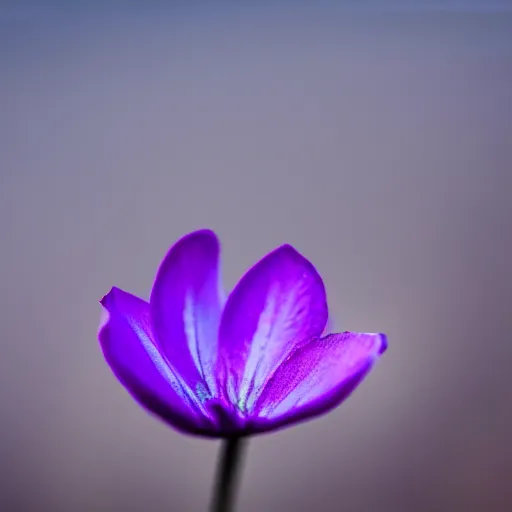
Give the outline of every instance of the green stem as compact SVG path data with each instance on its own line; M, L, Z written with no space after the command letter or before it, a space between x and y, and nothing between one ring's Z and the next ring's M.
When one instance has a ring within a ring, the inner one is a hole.
M221 442L222 443L212 501L211 512L233 512L233 508L236 492L238 480L237 472L241 464L245 440L238 438L229 438Z

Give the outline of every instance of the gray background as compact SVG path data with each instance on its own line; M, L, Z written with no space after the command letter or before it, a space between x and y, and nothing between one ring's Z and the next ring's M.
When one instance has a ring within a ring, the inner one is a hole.
M179 435L142 411L116 381L101 356L96 337L102 295L114 284L147 298L157 266L170 244L187 232L204 226L216 230L222 240L224 281L230 289L247 267L280 243L290 242L315 263L325 280L336 329L387 332L390 350L356 393L338 409L321 419L251 441L239 501L240 511L504 511L512 509L511 313L512 201L512 14L501 9L338 9L323 2L234 7L226 3L173 8L100 6L0 3L0 336L0 509L4 511L206 511L218 443Z

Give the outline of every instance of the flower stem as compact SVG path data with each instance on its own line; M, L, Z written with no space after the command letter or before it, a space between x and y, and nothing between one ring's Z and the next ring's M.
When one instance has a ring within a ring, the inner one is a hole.
M241 465L245 440L238 437L225 439L222 443L219 459L211 509L211 512L232 512L237 486L237 471Z

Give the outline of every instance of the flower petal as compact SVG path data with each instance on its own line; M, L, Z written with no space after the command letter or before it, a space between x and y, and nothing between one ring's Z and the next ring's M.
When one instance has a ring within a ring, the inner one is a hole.
M177 242L170 250L160 266L153 288L150 300L151 320L158 345L176 370L191 387L196 388L205 382L210 389L201 391L210 394L214 392L214 385L212 368L217 348L217 336L222 304L219 280L219 243L214 233L206 229L189 234Z
M297 344L314 336L320 336L326 324L328 314L325 290L322 280L313 265L289 245L284 245L266 256L246 273L228 298L222 317L219 333L219 351L216 373L222 387L232 402L245 412L249 412L256 397L270 375Z
M208 422L194 402L192 393L188 390L168 365L153 342L149 319L149 305L143 300L114 287L101 301L106 311L106 320L101 327L98 335L105 358L116 376L137 401L151 412L159 416L174 427L188 432L197 433L208 427Z
M387 348L386 336L382 334L350 333L346 332L341 334L333 334L323 338L313 340L294 351L286 361L281 365L270 379L255 404L254 413L257 418L254 431L263 431L276 428L324 413L341 403L355 388L370 370L378 358Z

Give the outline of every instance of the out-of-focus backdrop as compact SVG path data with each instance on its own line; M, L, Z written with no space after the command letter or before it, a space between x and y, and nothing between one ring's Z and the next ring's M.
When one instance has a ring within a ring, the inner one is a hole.
M316 421L251 440L239 500L239 511L417 512L512 511L512 308L512 11L494 2L450 2L366 3L358 8L347 2L174 3L165 8L152 4L5 2L0 3L0 412L0 509L5 512L200 511L207 509L218 443L179 435L143 412L116 381L102 358L96 337L101 297L113 284L147 298L159 262L172 242L190 230L210 226L222 238L224 283L229 289L253 262L282 242L292 243L317 266L326 283L335 330L386 331L390 349L363 385L336 411Z

